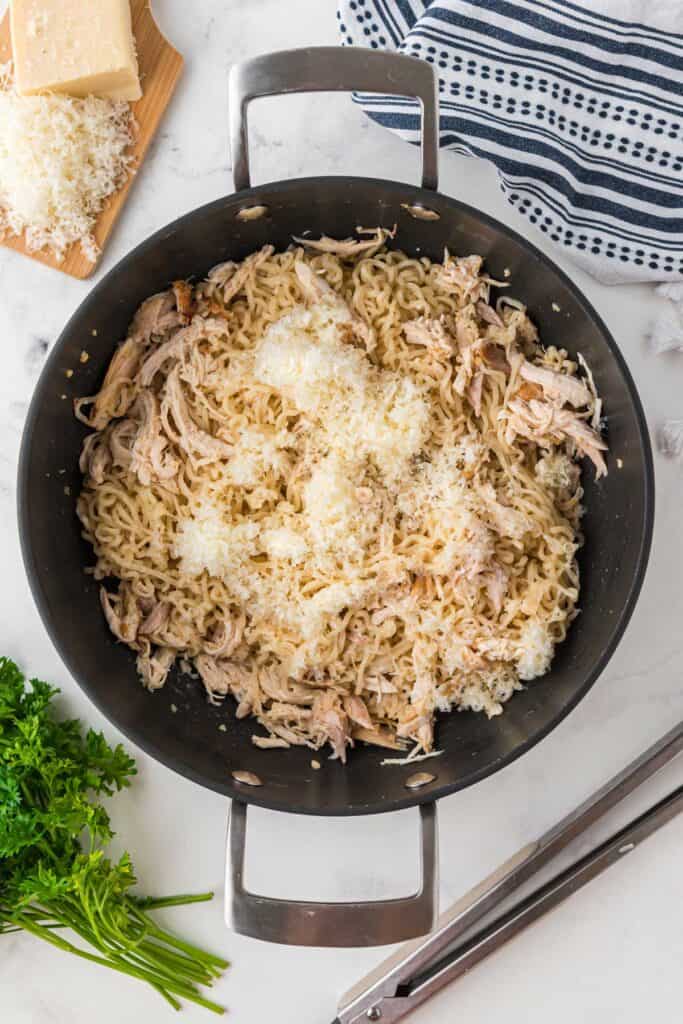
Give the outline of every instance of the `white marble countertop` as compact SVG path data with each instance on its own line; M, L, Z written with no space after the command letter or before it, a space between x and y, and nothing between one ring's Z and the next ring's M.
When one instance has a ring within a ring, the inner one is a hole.
M500 774L440 804L443 907L526 842L540 833L679 719L683 705L683 535L681 528L683 469L656 456L658 503L654 548L645 587L628 632L603 676L577 710L541 744ZM474 1023L504 1018L508 1024L559 1024L680 1020L680 972L683 953L681 852L683 820L677 820L620 864L415 1014L415 1024L455 1017ZM388 953L384 950L329 951L270 946L230 934L223 925L221 900L226 802L136 752L140 773L133 789L114 801L114 822L130 849L143 886L154 892L216 889L214 903L166 913L165 921L229 957L234 965L215 991L237 1021L253 1024L332 1021L338 995ZM158 20L187 59L186 73L103 260L100 275L156 227L232 188L227 145L227 74L234 60L288 46L337 42L333 0L200 0L153 0ZM15 525L15 471L21 430L30 395L50 344L91 287L0 249L0 328L4 360L0 383L0 614L4 651L33 673L62 686L64 706L117 740L116 732L95 710L66 673L42 628L24 576ZM416 873L414 812L357 820L303 819L257 811L250 818L249 878L254 886L275 895L338 898L386 896L408 891ZM263 101L254 108L252 138L255 182L310 173L359 173L415 181L418 153L366 120L346 97ZM154 1024L169 1020L171 1012L155 993L18 935L0 940L0 1015L6 1024L115 1024L142 1020ZM656 359L645 347L646 330L660 304L651 287L608 288L599 285L554 253L601 313L617 339L640 388L651 429L665 416L683 414L683 355ZM441 187L526 232L543 249L548 241L526 226L500 197L491 168L446 153L441 160ZM680 764L649 789L649 797L680 783ZM183 1020L209 1020L203 1010L187 1009Z

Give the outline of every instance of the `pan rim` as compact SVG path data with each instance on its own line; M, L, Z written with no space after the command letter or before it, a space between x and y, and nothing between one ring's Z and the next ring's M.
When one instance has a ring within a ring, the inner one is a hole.
M167 768L200 785L232 799L285 813L335 817L385 813L432 802L482 781L517 760L559 726L587 694L607 666L632 617L644 581L653 539L655 496L654 466L650 436L642 403L632 375L616 341L604 321L581 290L549 256L515 230L482 211L446 194L387 179L324 175L269 182L213 200L181 215L151 234L122 257L90 291L70 317L53 346L34 388L22 433L17 474L17 516L22 557L32 596L51 643L75 682L102 715L141 750ZM597 327L619 369L634 410L643 461L642 487L644 512L636 557L636 568L626 597L607 644L571 700L549 722L506 755L467 776L406 794L402 799L392 798L389 808L377 799L340 808L277 802L256 790L239 788L227 773L224 785L210 780L166 752L132 725L122 725L118 716L106 706L75 666L55 625L32 548L28 511L28 491L32 431L40 410L40 397L59 360L59 355L74 329L125 263L129 264L193 218L226 209L226 204L244 204L268 191L287 192L304 186L319 187L321 183L378 186L388 191L400 190L403 198L416 199L427 207L436 200L471 216L515 242L528 257L542 262L571 293L587 319Z

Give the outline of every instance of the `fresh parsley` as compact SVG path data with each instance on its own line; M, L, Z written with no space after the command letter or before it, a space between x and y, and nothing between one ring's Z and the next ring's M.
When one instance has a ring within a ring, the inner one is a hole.
M0 658L0 935L23 930L63 950L149 983L177 1010L183 997L220 1014L224 1009L203 996L198 986L210 985L229 964L160 929L148 912L157 908L209 900L213 893L146 900L131 893L137 881L127 852L115 863L104 854L113 834L109 817L101 801L128 785L137 768L122 746L110 747L101 733L90 730L84 735L78 720L56 720L50 704L58 691L42 681L32 679L29 686L19 668L9 658ZM63 932L70 932L77 944Z

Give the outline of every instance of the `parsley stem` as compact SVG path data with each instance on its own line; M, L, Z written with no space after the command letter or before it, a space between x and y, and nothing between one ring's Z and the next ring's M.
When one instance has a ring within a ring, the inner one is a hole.
M177 1008L180 1006L170 993L175 993L218 1014L223 1014L224 1008L202 996L190 981L184 981L165 972L151 970L144 960L133 954L133 958L140 960L141 967L136 962L131 963L118 954L104 950L105 956L99 956L81 949L62 937L40 925L34 924L29 918L20 914L16 921L19 927L61 949L94 963L100 964L116 971L149 983Z
M165 989L159 985L152 985L159 993L162 997L168 1001L172 1008L178 1011L182 1008L182 1004L169 993Z
M174 896L158 898L151 897L135 898L135 903L142 911L153 910L169 907L184 905L194 903L211 901L214 896L214 892L207 892L198 894L183 894Z
M187 958L177 957L170 966L165 963L166 951L160 946L152 945L137 938L130 941L123 936L101 932L93 932L88 918L70 913L65 920L69 927L88 942L114 958L132 960L145 969L151 966L172 983L179 983L184 975L193 974L200 983L212 981L212 975L200 964Z
M220 1014L223 1008L202 995L201 986L210 986L228 965L226 961L168 933L153 920L149 911L211 900L210 892L144 899L131 892L138 883L128 853L112 861L105 851L114 834L103 800L129 785L136 765L121 745L111 747L101 733L83 730L78 720L60 720L53 716L52 702L57 690L38 680L28 682L12 660L0 657L0 936L23 930L65 952L149 984L177 1011L185 999Z
M229 962L214 955L203 951L197 947L161 930L151 921L149 921L149 934L154 936L162 940L169 945L181 950L193 959L198 959L222 971L229 967Z

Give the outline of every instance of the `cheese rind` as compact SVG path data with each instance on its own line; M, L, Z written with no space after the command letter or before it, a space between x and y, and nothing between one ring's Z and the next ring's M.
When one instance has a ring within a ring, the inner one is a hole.
M79 97L90 95L119 100L136 101L141 95L129 0L100 0L94 5L91 0L12 0L10 13L15 83L18 92L23 95L52 92Z

